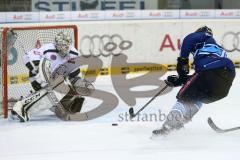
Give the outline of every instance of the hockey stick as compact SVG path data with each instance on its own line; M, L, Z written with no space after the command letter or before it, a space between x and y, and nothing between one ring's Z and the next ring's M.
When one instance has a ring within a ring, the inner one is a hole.
M138 115L141 111L145 109L151 102L163 92L164 92L167 87L168 89L168 85L167 84L153 97L143 106L135 113L134 114L134 109L131 107L129 110L130 117L131 119Z
M239 127L235 127L227 129L222 129L217 126L216 125L210 117L208 119L208 123L211 128L218 133L224 133L237 130L240 130L240 125Z

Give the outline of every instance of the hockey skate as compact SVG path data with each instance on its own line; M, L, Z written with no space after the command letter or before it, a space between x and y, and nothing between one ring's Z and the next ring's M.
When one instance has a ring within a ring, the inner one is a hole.
M22 105L20 101L16 103L13 107L11 111L12 117L16 117L18 118L20 122L25 122L29 120L29 118L27 114L24 110Z
M165 128L167 127L162 127L161 129L157 129L152 131L152 133L154 137L159 136L167 136L171 131L172 130Z
M152 131L152 135L155 137L160 136L167 136L168 135L175 130L179 130L185 127L184 126L183 124L180 124L177 126L172 127L167 125L163 125L161 129L157 129Z

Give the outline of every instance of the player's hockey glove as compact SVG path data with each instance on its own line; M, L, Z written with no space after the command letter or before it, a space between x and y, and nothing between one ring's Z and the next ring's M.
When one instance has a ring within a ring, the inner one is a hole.
M173 87L177 87L182 85L182 83L179 78L179 76L175 75L171 75L167 77L167 81L166 79L165 82L168 86Z
M188 73L189 75L189 59L187 58L178 57L177 62L177 72L180 78L181 77L186 77L187 75Z
M187 76L189 75L183 77L182 75L182 77L175 75L171 75L167 77L167 81L166 79L165 82L168 86L173 87L177 87L182 85L186 83L187 81L191 76Z
M188 80L189 76L188 77L189 71L189 59L187 58L178 57L177 62L177 70L178 76L174 75L168 76L167 80L165 80L166 84L167 84L172 87L175 87L183 85Z

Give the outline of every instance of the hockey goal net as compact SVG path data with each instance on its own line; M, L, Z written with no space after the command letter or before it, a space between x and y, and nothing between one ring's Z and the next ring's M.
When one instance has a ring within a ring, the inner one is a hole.
M25 66L23 62L23 57L24 53L31 50L37 46L35 45L42 45L50 42L54 42L55 35L62 31L69 33L72 37L76 49L78 45L78 38L77 40L78 33L76 25L63 25L61 26L45 26L23 27L5 28L1 28L0 33L0 48L1 68L0 72L1 76L1 86L0 109L0 115L3 115L4 119L8 117L8 110L16 101L25 96L29 94L31 90L33 90L28 80L28 70Z

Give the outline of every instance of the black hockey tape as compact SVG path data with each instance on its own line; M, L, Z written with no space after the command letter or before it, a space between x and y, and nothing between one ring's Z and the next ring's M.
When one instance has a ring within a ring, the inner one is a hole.
M130 108L129 111L130 116L133 116L134 115L134 111L133 108Z

